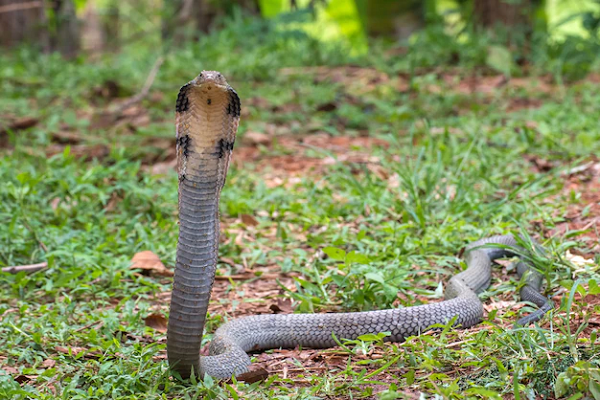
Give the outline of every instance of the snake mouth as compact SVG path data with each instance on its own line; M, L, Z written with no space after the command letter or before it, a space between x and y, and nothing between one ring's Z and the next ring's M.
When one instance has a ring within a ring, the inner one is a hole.
M204 89L209 90L216 89L227 90L228 85L225 79L222 74L216 71L202 71L193 81L194 86Z

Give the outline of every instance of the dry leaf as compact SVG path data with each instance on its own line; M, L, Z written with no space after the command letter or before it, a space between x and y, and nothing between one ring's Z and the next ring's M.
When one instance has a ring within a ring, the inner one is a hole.
M160 332L167 332L167 319L161 314L154 313L149 315L145 318L145 322L146 326L150 327Z
M254 216L247 214L241 214L240 216L243 223L248 226L257 226L259 223Z
M87 348L81 347L72 346L68 347L59 346L55 346L55 350L61 353L74 356L78 355L78 354L82 353L84 354L84 358L92 358L99 357L101 354L97 351L89 351Z
M46 359L42 364L41 366L44 368L52 368L56 365L56 361L52 359Z
M0 368L0 369L10 374L16 374L19 372L18 369L15 368L10 366L5 365Z
M141 251L143 252L136 253L132 259L132 264L130 269L139 269L145 271L148 275L153 274L163 276L173 276L174 272L166 268L160 260L158 256L151 251Z
M271 140L270 136L264 133L253 131L247 131L244 135L243 137L243 141L248 144L251 145L267 145L271 143Z
M509 309L513 309L513 310L521 308L525 305L521 303L517 304L513 301L496 301L498 302L493 302L489 304L484 304L484 309L488 312L490 312L494 310Z
M57 209L59 204L60 204L61 200L60 198L56 197L57 198L53 198L50 202L50 205L53 210L55 210Z
M82 141L82 137L79 133L75 132L67 131L61 131L57 132L52 133L52 140L64 144L77 144L81 142Z
M280 313L291 314L293 311L292 304L292 300L288 298L278 298L276 302L276 303L270 305L269 309L275 313Z
M317 107L317 111L329 112L333 111L337 109L337 104L336 104L333 102L328 102L322 104Z
M172 159L174 160L156 163L151 167L151 173L154 175L162 175L166 174L170 171L175 169L177 161L176 159Z
M502 259L496 259L498 260L494 260L494 262L504 267L508 267L515 261Z
M579 267L583 267L587 265L594 265L594 260L592 259L587 259L579 255L574 254L569 251L567 251L564 257L572 263Z
M37 379L38 376L36 375L19 375L13 379L15 380L15 381L22 385L22 384L30 382L32 380Z
M236 377L237 381L244 382L251 384L257 382L266 380L268 378L269 374L267 370L263 368L253 369L249 371L241 374Z

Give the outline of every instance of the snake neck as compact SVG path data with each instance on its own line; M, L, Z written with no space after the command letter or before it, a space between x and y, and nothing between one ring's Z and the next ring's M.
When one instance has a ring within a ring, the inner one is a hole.
M171 366L183 376L188 375L192 367L197 369L203 331L218 258L219 234L219 213L218 208L222 181L219 177L219 172L223 167L223 162L215 161L206 164L203 168L188 169L185 178L179 182L179 237L177 246L176 263L168 331L169 338L167 347L169 361L177 364Z
M181 89L177 102L177 154L179 181L179 234L176 257L176 263L168 327L167 350L170 367L184 377L189 377L192 371L198 372L203 331L218 259L219 233L219 208L220 194L225 181L239 119L239 98L234 108L231 101L237 99L237 95L229 86L219 85L213 81L196 85L192 82ZM237 110L237 116L232 112Z

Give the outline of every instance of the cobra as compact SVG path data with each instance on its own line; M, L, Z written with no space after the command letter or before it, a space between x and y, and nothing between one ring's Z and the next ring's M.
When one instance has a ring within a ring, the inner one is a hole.
M246 372L251 362L247 352L275 348L292 348L298 346L314 348L325 348L337 345L335 338L351 340L368 333L391 332L385 340L398 341L422 333L435 324L445 324L453 320L455 325L467 328L479 323L483 316L483 306L477 295L490 285L492 260L522 252L509 249L518 247L516 239L510 235L491 237L474 242L467 246L465 260L467 269L451 278L445 290L445 301L404 308L362 312L318 314L258 315L231 320L217 330L209 347L209 356L200 356L202 337L218 259L219 239L219 200L226 178L240 118L240 100L236 92L218 71L204 71L180 89L176 104L177 162L179 181L179 234L167 337L167 351L170 368L185 378L193 373L201 377L206 374L223 379ZM541 308L529 316L522 318L518 323L527 324L539 319L553 305L539 292L542 282L541 275L531 270L525 286L521 290L521 299L536 303ZM521 262L517 271L522 275L530 268Z

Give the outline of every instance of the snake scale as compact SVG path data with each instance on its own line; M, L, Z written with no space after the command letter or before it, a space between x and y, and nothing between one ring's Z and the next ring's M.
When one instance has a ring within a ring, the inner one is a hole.
M170 368L185 378L194 373L202 378L205 374L224 379L246 372L251 362L247 352L273 348L291 348L296 346L323 348L336 346L333 335L341 339L353 339L368 333L390 332L389 341L401 341L408 336L417 335L438 323L444 324L456 317L455 326L470 327L481 321L483 314L483 306L477 295L490 285L492 260L514 254L505 247L517 247L517 242L512 235L490 237L474 242L467 246L465 260L468 268L451 278L445 292L445 300L441 302L404 308L362 312L318 314L258 315L231 320L217 330L209 347L210 356L200 356L201 341L218 258L219 236L219 206L220 194L225 182L240 117L240 100L238 94L217 71L203 71L200 75L181 88L176 101L176 131L180 229L176 255L176 264L167 333L167 351ZM520 324L528 324L541 318L551 307L551 303L539 293L542 280L540 274L532 272L527 284L521 291L521 299L535 303L542 308L520 320ZM530 268L521 262L517 272L522 273ZM489 244L505 245L494 247Z

